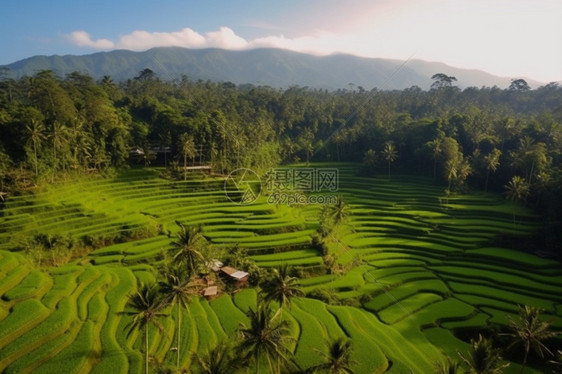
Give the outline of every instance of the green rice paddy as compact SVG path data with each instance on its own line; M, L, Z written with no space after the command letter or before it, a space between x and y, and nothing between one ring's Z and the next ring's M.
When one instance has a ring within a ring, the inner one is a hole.
M320 288L344 299L362 300L362 308L328 304L309 298L297 299L285 313L296 341L293 348L298 362L304 367L320 363L321 357L315 349L323 351L326 339L349 335L354 343L353 359L358 362L356 373L428 373L445 352L454 355L457 349L465 351L469 346L455 335L458 330L483 328L491 324L506 325L506 314L515 315L519 304L541 306L549 318L562 318L562 268L559 263L530 254L492 246L490 242L497 234L530 235L538 227L538 218L530 211L517 206L518 221L513 223L513 205L498 194L475 192L461 196L444 196L443 188L422 177L399 176L370 178L357 176L357 165L336 163L339 170L339 190L351 213L330 239L329 251L337 256L344 271L328 275L321 273L324 260L311 241L318 224L319 205L293 207L269 205L264 196L251 205L239 206L228 201L223 190L223 178L201 177L184 181L170 181L159 178L156 169L129 169L110 179L90 178L70 183L59 182L33 194L11 197L0 212L0 372L11 373L138 373L142 372L141 335L135 332L127 339L125 326L131 320L122 313L128 296L140 282L156 278L155 268L170 247L177 227L174 222L204 225L204 233L216 247L241 246L260 267L267 268L288 264L312 270L315 275L301 281L306 293ZM182 316L182 352L205 352L223 340L233 338L240 324L248 322L245 312L256 305L257 291L246 289L233 295L224 294L211 301L196 297ZM38 271L24 255L32 239L40 234L96 243L98 249L65 265ZM159 362L175 364L174 314L170 309L163 323L166 335L150 330L150 354ZM187 369L194 358L186 354L181 363ZM106 238L125 242L105 246Z

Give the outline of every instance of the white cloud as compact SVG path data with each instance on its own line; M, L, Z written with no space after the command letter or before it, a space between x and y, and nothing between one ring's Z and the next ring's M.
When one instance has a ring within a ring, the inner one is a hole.
M238 35L231 29L227 27L221 27L217 30L201 34L189 28L185 28L179 31L169 32L152 32L137 30L122 36L115 42L105 39L93 40L86 31L75 31L65 37L77 46L101 49L120 48L134 50L144 50L155 47L174 46L189 48L208 48L212 47L238 50L264 47L289 49L291 50L322 54L334 52L334 42L338 39L337 35L327 33L293 38L287 38L282 35L274 35L248 40Z
M286 37L281 30L271 30L271 34L251 39L246 39L238 35L230 28L224 26L215 31L200 33L189 28L171 32L133 31L114 40L102 39L93 40L86 31L76 31L67 36L68 40L79 46L101 49L123 48L133 50L142 50L162 46L176 46L195 49L212 47L237 50L257 48L279 48L314 54L347 53L361 56L402 59L414 58L442 62L459 67L481 69L497 75L514 77L525 76L545 81L560 80L562 76L562 66L561 27L556 18L562 9L562 3L557 0L545 0L546 7L534 8L525 0L501 0L495 5L483 0L466 1L462 0L408 0L408 6L399 6L389 0L379 3L385 6L366 8L356 17L339 21L344 31L309 30L296 37Z
M111 49L115 47L115 44L111 41L107 39L101 39L93 40L87 32L83 31L75 31L70 34L65 36L73 43L81 47L88 47L96 49Z
M122 36L116 44L120 48L135 50L143 50L155 47L164 46L179 46L189 48L202 48L206 46L206 38L200 34L189 28L184 28L182 30L168 33L164 32L132 31L132 33Z
M218 31L206 33L206 43L208 47L213 47L229 49L243 49L248 47L248 42L243 38L235 34L233 30L227 27L220 27Z

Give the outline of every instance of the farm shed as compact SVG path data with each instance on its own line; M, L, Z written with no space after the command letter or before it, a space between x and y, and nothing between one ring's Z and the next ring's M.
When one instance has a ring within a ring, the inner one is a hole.
M238 287L242 286L248 281L249 277L249 273L242 271L236 269L228 266L224 266L220 268L221 272L226 275L231 279L235 281Z

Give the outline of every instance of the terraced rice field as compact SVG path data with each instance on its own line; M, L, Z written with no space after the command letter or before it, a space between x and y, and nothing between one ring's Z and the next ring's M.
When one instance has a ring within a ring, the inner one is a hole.
M13 196L0 211L0 373L50 373L56 371L68 373L140 373L143 369L140 334L125 335L129 317L122 314L129 294L135 290L139 281L155 279L155 267L169 249L177 227L173 221L204 225L204 232L216 247L244 247L259 266L266 268L287 264L321 271L323 262L320 252L313 248L311 236L318 226L319 205L293 207L269 205L264 197L247 206L236 206L225 197L223 179L210 177L174 182L159 178L156 170L132 169L110 179L91 179L80 182L58 183L32 196ZM518 304L542 306L549 317L555 317L554 325L562 329L562 268L558 262L503 248L490 247L490 242L499 232L525 236L535 231L538 220L530 211L511 204L500 195L477 193L447 198L440 187L423 178L406 176L387 178L358 177L356 165L338 164L339 174L339 190L350 209L350 217L328 239L328 249L337 256L345 272L302 279L304 290L326 289L343 299L361 299L364 308L330 305L313 299L301 298L285 313L296 341L292 350L303 368L319 363L322 357L313 349L325 350L324 341L330 337L348 336L353 339L357 373L429 373L444 352L455 355L456 350L467 350L468 345L454 335L459 331L483 327L489 324L506 324L506 314L516 314ZM234 336L241 323L247 323L246 310L256 304L256 290L248 289L233 295L223 295L210 301L197 297L182 315L182 352L203 352ZM30 239L39 234L59 235L94 242L102 247L64 266L36 270L22 254ZM150 330L150 354L158 361L175 364L174 312L163 320L165 334ZM150 238L103 246L104 238L133 238L147 233ZM193 358L186 353L181 362L187 369ZM513 208L522 222L513 223Z

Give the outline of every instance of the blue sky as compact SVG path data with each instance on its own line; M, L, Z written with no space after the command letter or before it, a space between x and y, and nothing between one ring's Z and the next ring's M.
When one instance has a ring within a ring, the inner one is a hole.
M364 56L403 59L412 58L443 62L457 67L480 69L497 75L515 78L524 77L546 82L562 80L562 0L305 0L263 1L251 0L231 1L209 0L94 0L22 0L5 2L0 9L0 64L7 64L33 55L84 54L115 49L145 50L157 46L175 45L190 48L218 47L232 49L247 49L263 47L276 47L317 54L348 53Z

